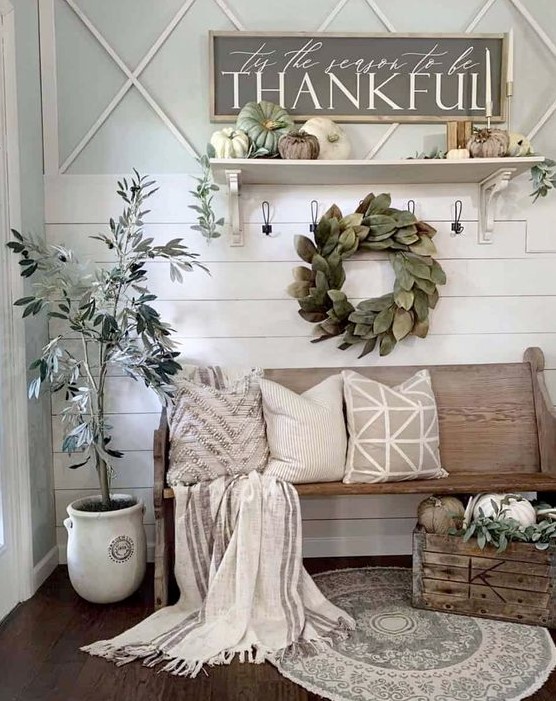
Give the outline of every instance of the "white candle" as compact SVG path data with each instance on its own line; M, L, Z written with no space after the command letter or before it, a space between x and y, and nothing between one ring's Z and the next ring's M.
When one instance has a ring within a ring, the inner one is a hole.
M486 59L486 65L485 88L485 117L492 117L492 97L491 74L491 69L490 52L488 48L485 49Z
M508 44L507 69L507 83L513 83L514 59L514 32L512 27L509 32Z

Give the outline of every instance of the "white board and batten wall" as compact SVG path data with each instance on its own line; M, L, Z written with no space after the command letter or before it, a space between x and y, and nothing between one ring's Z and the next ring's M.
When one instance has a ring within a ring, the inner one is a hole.
M293 266L299 264L293 246L293 235L308 232L311 199L317 199L321 213L334 201L349 212L367 192L366 186L246 186L242 192L246 246L231 248L225 237L208 245L193 231L189 174L197 172L191 151L202 152L212 127L208 122L208 74L206 44L208 29L291 29L343 31L457 31L498 32L514 27L517 47L513 128L534 133L538 152L556 154L551 106L556 97L550 77L556 63L556 26L545 19L555 13L550 0L537 0L528 11L517 0L463 1L445 13L428 0L410 10L397 0L373 3L309 1L312 10L293 20L289 2L273 9L272 24L255 0L229 0L220 3L169 1L146 6L144 12L125 13L125 32L121 10L107 0L45 0L41 5L44 128L46 233L48 240L72 246L82 258L104 263L109 259L98 243L88 238L120 211L114 183L133 168L154 174L162 188L153 199L146 230L160 241L180 235L210 268L210 276L199 270L185 277L183 285L170 282L166 264L151 264L151 284L163 316L172 323L185 362L286 367L517 362L527 346L538 345L545 351L552 397L556 395L556 238L551 223L556 213L556 198L530 205L528 178L511 183L499 211L492 245L478 245L478 195L476 185L382 186L373 190L391 192L395 206L404 207L410 198L416 201L416 214L437 227L438 256L448 276L426 340L414 339L400 345L391 356L358 358L356 351L337 351L334 341L311 345L311 328L297 316L297 304L285 295ZM418 496L307 499L303 505L305 552L308 556L409 553ZM126 377L111 376L109 408L118 447L126 452L117 469L114 487L141 496L147 503L146 522L151 553L154 540L152 498L152 435L161 409L154 394ZM444 141L442 126L350 125L347 130L354 144L354 157L401 158ZM67 470L68 458L60 452L59 400L52 400L57 536L63 561L65 507L73 499L96 490L96 474L90 469ZM384 293L392 287L392 270L384 256L368 254L346 263L346 291L353 300ZM456 238L450 231L455 199L462 199L464 233ZM127 76L119 62L133 71L172 22L173 26L138 75ZM273 232L268 237L261 233L261 201L270 201ZM61 330L52 323L51 335Z

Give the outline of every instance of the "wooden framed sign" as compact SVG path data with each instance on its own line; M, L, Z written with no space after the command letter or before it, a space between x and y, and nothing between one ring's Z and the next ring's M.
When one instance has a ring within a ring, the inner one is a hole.
M507 34L409 34L259 33L235 32L210 32L211 121L233 121L244 103L265 99L283 105L297 122L316 115L326 115L338 121L371 122L431 122L484 117L487 84L490 80L493 122L504 120L507 71Z

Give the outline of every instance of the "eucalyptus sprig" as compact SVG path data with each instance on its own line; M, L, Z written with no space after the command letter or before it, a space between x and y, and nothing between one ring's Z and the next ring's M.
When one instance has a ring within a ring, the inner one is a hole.
M197 204L188 205L198 214L197 220L198 224L191 226L192 229L201 233L208 243L212 240L221 236L219 229L225 223L223 218L216 219L212 204L214 195L220 188L213 182L209 158L214 156L214 148L209 144L207 147L207 154L196 159L201 168L201 177L196 177L197 185L195 190L189 190L190 194L197 200Z
M530 179L533 184L534 191L531 194L534 203L540 197L546 197L550 190L552 190L556 184L556 161L546 158L543 162L533 165L530 170L531 175Z
M169 262L171 279L182 283L182 273L201 266L195 253L191 253L178 237L158 246L143 231L143 219L148 212L144 204L156 191L154 182L134 171L134 177L118 182L118 193L125 206L118 220L110 219L108 232L91 236L106 247L115 260L111 265L94 267L81 264L74 253L64 246L50 245L12 230L14 239L6 245L18 256L22 276L33 280L32 294L16 301L15 305L23 308L23 317L45 312L48 318L63 320L64 330L46 345L30 368L38 372L29 384L29 397L37 398L45 385L52 392L65 391L66 404L61 413L64 430L62 451L71 454L80 453L79 461L72 468L80 467L93 459L99 478L103 508L110 509L110 479L113 468L113 459L122 457L122 453L112 447L112 428L106 420L107 379L110 369L118 368L121 372L153 389L164 403L173 394L172 378L181 367L176 359L178 353L171 338L172 328L151 304L158 298L148 290L148 263L159 260Z

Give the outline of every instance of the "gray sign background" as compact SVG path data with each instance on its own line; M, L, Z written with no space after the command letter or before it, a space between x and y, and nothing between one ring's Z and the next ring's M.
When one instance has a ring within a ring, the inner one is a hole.
M341 121L373 122L382 121L432 122L459 119L484 119L486 59L485 48L490 49L493 110L493 121L502 121L505 109L506 35L465 34L461 35L431 34L425 35L367 34L210 32L211 121L232 121L246 102L257 100L257 80L264 91L259 96L273 102L280 102L279 85L283 80L283 105L298 122L314 115L326 115ZM437 83L440 91L440 103L453 109L442 109L437 102ZM374 87L374 109L369 109L372 89ZM344 90L360 101L354 105ZM415 109L410 109L412 93Z

